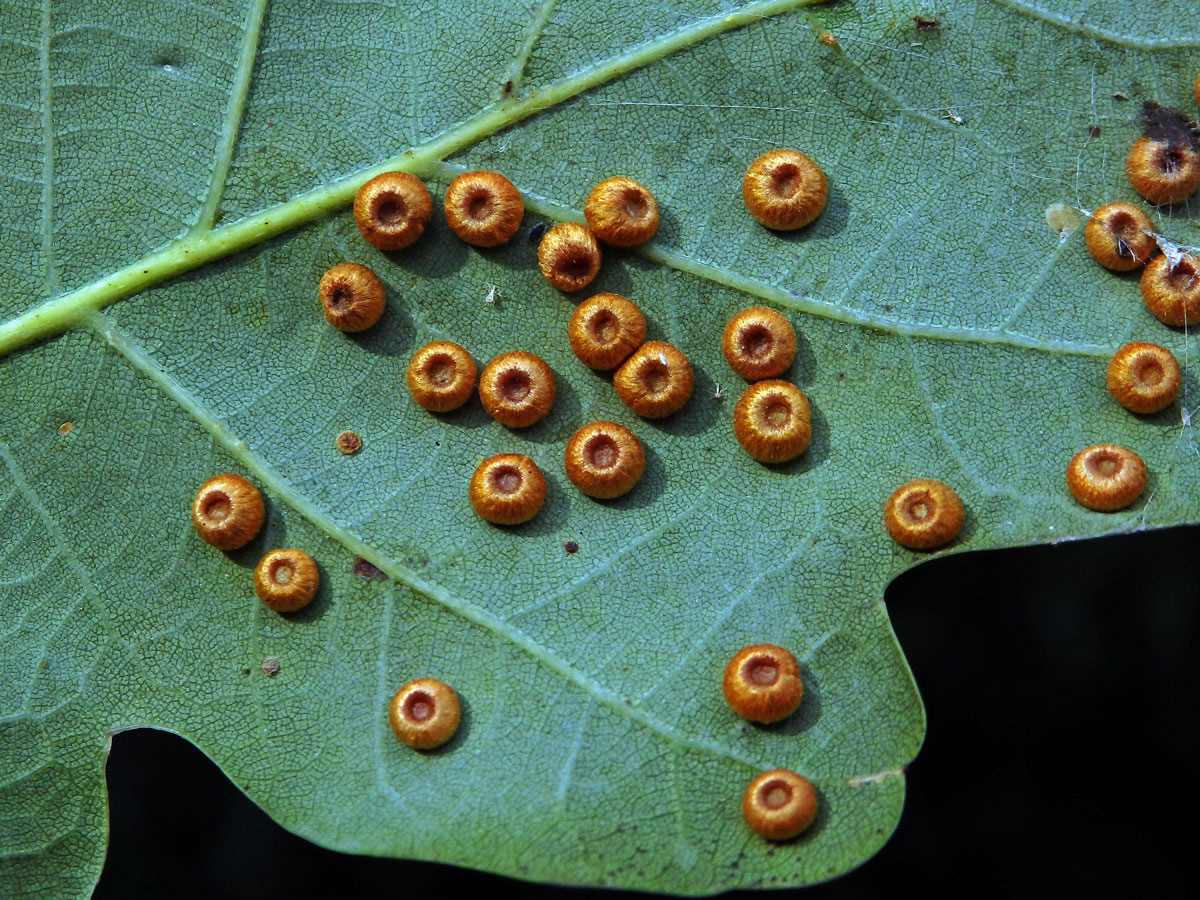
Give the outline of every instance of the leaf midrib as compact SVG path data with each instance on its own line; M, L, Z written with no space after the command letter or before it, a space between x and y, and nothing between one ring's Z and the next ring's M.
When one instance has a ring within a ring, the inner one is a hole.
M435 180L449 180L462 169L443 162L445 158L537 112L555 106L590 89L716 35L762 19L825 2L821 0L761 0L728 15L706 18L518 98L497 102L431 140L368 169L352 173L220 229L212 228L229 169L248 92L267 0L255 0L247 15L232 91L215 157L212 181L194 225L182 238L96 281L50 299L0 325L0 357L26 344L72 328L86 315L173 277L291 230L347 205L361 184L383 171L403 170ZM1009 346L1053 354L1108 358L1116 346L1039 339L1010 331L1011 318L999 329L957 328L906 322L861 312L834 302L800 294L651 243L636 250L643 258L784 308L825 319L902 337ZM527 60L558 0L544 0L531 20L522 45L509 73L518 85ZM529 210L563 220L584 221L580 212L549 200L521 186ZM838 50L836 55L873 89L897 99ZM49 291L58 285L52 251L44 247ZM49 221L52 168L44 176L44 217ZM49 116L47 69L43 74L44 115ZM948 126L930 115L915 116L932 127ZM52 167L52 154L46 153L46 166ZM49 28L48 6L42 24ZM902 115L916 115L901 108Z
M0 357L39 339L55 335L75 326L90 313L172 277L282 234L350 204L359 187L371 178L386 171L402 171L423 177L447 157L538 112L556 106L584 92L714 36L826 0L760 0L729 14L709 17L604 60L542 88L536 88L521 97L495 103L434 138L374 166L344 176L222 228L191 232L162 248L87 285L49 299L0 325Z

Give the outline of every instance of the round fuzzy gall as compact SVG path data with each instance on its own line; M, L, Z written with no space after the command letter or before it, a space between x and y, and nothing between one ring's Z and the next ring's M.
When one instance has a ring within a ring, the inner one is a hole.
M764 307L752 307L735 314L727 323L722 336L722 349L727 362L736 373L747 380L753 381L780 376L791 364L796 354L797 345L795 332L790 322L780 312Z
M452 687L435 678L419 678L405 684L393 697L389 707L389 722L397 737L412 748L422 750L435 748L449 741L457 731L461 715L459 697Z
M1175 401L1181 385L1181 369L1173 353L1165 347L1147 342L1134 342L1122 346L1109 363L1107 370L1107 387L1112 396L1128 410L1141 414L1157 413Z
M602 242L619 247L629 247L643 244L653 237L659 225L659 215L657 203L651 192L638 182L626 177L609 177L595 186L585 201L584 214L590 229Z
M425 345L416 351L406 372L406 384L415 402L424 409L434 412L447 412L457 409L467 402L474 390L476 379L476 365L470 354L460 345L447 341L435 341Z
M256 568L254 577L256 592L262 602L276 612L292 612L307 606L314 598L320 582L318 569L312 557L303 551L295 549L278 549L270 552L263 557Z
M743 182L743 197L746 207L754 218L763 225L774 230L795 230L808 225L821 214L827 199L829 189L822 169L806 155L795 150L777 149L764 154L750 165Z
M261 493L251 482L236 474L224 473L206 481L198 490L192 504L192 523L199 537L210 545L226 551L238 549L250 542L259 533L265 518L265 507Z
M884 523L889 534L901 545L914 550L931 550L944 546L956 538L964 522L964 507L958 495L944 483L931 479L916 479L900 486L887 500L884 507Z
M1144 303L1153 315L1165 324L1176 327L1200 323L1200 262L1191 254L1184 254L1172 267L1166 255L1156 257L1147 264L1140 279L1139 285Z
M512 351L495 356L484 368L479 380L479 392L484 409L496 420L511 428L527 427L542 419L552 408L556 394L556 381L550 366L537 355L522 351Z
M478 515L492 524L511 525L521 524L533 518L544 503L547 493L547 484L541 471L529 456L515 454L500 454L486 459L477 467L470 481L469 494L472 505Z
M1129 271L1144 265L1157 249L1152 222L1144 212L1131 204L1122 202L1104 204L1093 212L1085 228L1085 243L1090 253L1096 261L1106 268L1115 271Z
M568 441L565 450L565 466L568 477L577 488L587 495L599 499L612 499L628 493L639 481L645 469L645 452L640 442L630 430L617 423L602 421L586 425L577 430Z
M815 789L807 779L790 770L776 769L761 774L750 782L743 796L743 813L748 825L757 833L768 840L784 841L795 837L811 826L818 812L818 797Z
M539 267L546 280L554 287L565 292L573 292L584 288L594 280L599 271L601 263L601 252L598 242L590 230L574 222L566 222L555 225L546 232L538 245L538 257Z
M337 329L346 332L361 332L375 325L383 314L386 303L385 289L377 275L368 267L353 263L342 263L330 268L319 281L318 295L326 320Z
M589 298L575 308L568 325L568 340L575 355L590 368L607 371L617 367L645 341L646 321L638 306L623 296L610 293L600 293Z
M650 341L641 345L616 371L613 382L617 395L629 409L646 418L662 418L676 412L685 405L692 392L694 381L693 371L686 355L672 345L658 341Z
M1122 445L1100 444L1086 448L1075 455L1068 466L1066 476L1069 490L1080 504L1095 511L1109 512L1127 507L1141 495L1147 483L1148 473L1144 463L1138 454Z
M385 172L367 181L357 192L353 207L354 218L361 234L367 242L382 250L398 250L410 246L422 236L432 213L432 199L425 185L413 175L402 172Z
M800 389L785 381L772 379L758 382L749 386L740 397L734 409L734 433L738 441L751 457L763 463L783 463L795 458L806 450L811 440L811 410L806 397Z
M523 200L517 188L504 176L492 171L473 171L461 174L450 183L445 194L444 209L449 226L460 239L475 246L494 247L507 242L519 229L524 213Z
M1200 151L1190 142L1183 140L1164 140L1143 135L1135 141L1128 154L1126 164L1128 178L1135 189L1146 199L1155 204L1170 204L1185 201L1200 185Z
M771 644L756 644L742 649L731 658L724 671L723 692L728 705L741 717L751 721L767 724L777 722L791 715L801 703L803 692L800 668L793 654L783 647Z

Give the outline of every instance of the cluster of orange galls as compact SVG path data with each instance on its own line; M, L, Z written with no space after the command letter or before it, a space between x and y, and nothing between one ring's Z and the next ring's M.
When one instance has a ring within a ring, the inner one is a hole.
M732 369L754 384L743 394L734 411L734 434L749 454L762 462L781 463L804 453L811 436L811 411L802 391L777 377L792 363L797 342L790 322L773 310L755 306L736 315L725 329L721 346ZM602 292L582 302L571 317L567 338L576 356L589 368L613 372L613 387L624 404L640 416L659 419L677 412L690 399L695 379L686 353L663 341L645 341L647 323L639 307L625 296ZM660 217L653 193L631 178L611 177L594 186L583 207L587 226L569 222L548 229L538 244L538 265L547 282L566 293L581 290L593 281L601 267L601 244L631 248L654 236ZM790 150L775 150L755 160L745 175L742 192L748 209L764 226L792 230L808 224L820 214L828 193L823 172L806 155ZM586 424L566 443L565 466L568 478L588 496L610 500L632 490L645 470L645 453L639 440L627 427L607 421ZM521 194L507 178L492 171L461 173L447 188L443 209L451 229L467 243L495 247L514 237L524 215ZM354 204L355 221L365 240L384 250L408 247L422 235L434 207L428 191L417 178L402 172L385 172L367 181L358 192ZM542 419L551 409L557 392L554 373L541 357L523 350L495 356L478 375L478 392L485 411L509 428L525 428ZM509 525L525 523L539 512L548 491L544 475L528 455L508 453L484 459L470 479L469 494L475 512L491 523ZM470 353L460 345L442 339L417 349L406 372L406 383L416 403L432 412L449 412L462 406L475 391L477 367ZM318 292L328 322L343 330L358 331L373 325L383 312L383 286L367 267L345 262L327 271Z
M1147 213L1128 202L1112 202L1097 208L1090 216L1084 233L1087 250L1100 265L1112 271L1127 272L1144 266L1138 285L1145 305L1156 318L1170 327L1188 326L1200 322L1200 261L1190 254L1176 250L1156 256L1160 243ZM1126 158L1126 171L1131 184L1145 199L1158 205L1184 202L1200 185L1200 129L1184 115L1152 104L1146 104L1147 132L1134 142ZM1178 361L1168 348L1149 342L1131 342L1121 347L1108 364L1106 380L1108 390L1123 407L1138 415L1161 412L1175 401L1183 378ZM1067 468L1067 484L1075 499L1092 510L1107 511L1122 509L1143 493L1149 475L1143 461L1134 450L1115 444L1096 444L1077 453ZM1200 104L1200 78L1196 84L1197 100Z
M229 473L223 473L208 480L198 490L193 500L191 516L196 533L207 543L224 551L240 549L254 539L261 529L265 519L265 505L259 489L243 477ZM254 578L256 593L266 606L278 612L295 612L311 603L319 586L319 573L315 562L309 554L299 549L276 549L263 556L256 568Z
M778 378L794 359L797 339L789 321L776 311L755 306L733 316L722 334L722 350L731 368L751 383L734 407L734 436L753 458L770 463L785 462L805 452L811 438L811 412L800 389ZM664 341L644 342L646 322L636 304L618 294L597 294L576 307L567 334L573 352L586 366L614 373L614 389L628 408L649 419L669 416L690 398L694 378L686 354ZM549 284L568 293L583 289L597 276L601 263L600 241L618 247L637 246L654 236L660 215L653 194L630 178L604 180L589 194L583 210L589 227L563 222L547 230L538 247L538 266ZM817 219L827 200L827 184L821 168L797 150L774 150L753 161L743 180L743 200L756 221L775 230L798 229ZM723 692L733 710L748 720L771 724L792 715L804 696L799 666L789 650L760 643L740 650L724 669ZM634 488L645 468L644 450L632 431L613 422L594 422L580 428L567 443L564 461L569 479L587 495L607 500ZM408 173L386 172L365 183L355 196L354 217L364 240L383 250L403 249L421 237L433 209L425 184ZM466 172L449 184L444 203L447 222L461 240L490 248L512 239L523 218L523 200L512 182L495 172ZM553 371L539 356L515 350L492 359L479 376L479 395L486 412L510 428L528 427L550 412L556 393ZM918 478L897 488L884 505L884 527L897 542L912 549L933 550L955 539L964 521L963 505L954 491L939 481ZM546 481L534 461L523 454L499 454L480 463L469 484L471 503L481 517L496 524L519 525L537 514L547 493ZM264 521L264 505L258 489L239 475L222 474L203 484L193 501L192 522L203 540L223 550L239 549L255 537ZM776 768L753 779L743 794L743 815L754 830L772 840L790 839L805 830L817 815L818 797L811 783L796 773ZM1067 470L1068 487L1081 504L1097 510L1121 509L1139 496L1146 482L1146 468L1136 453L1116 445L1096 445L1078 453ZM1135 343L1121 348L1108 367L1108 388L1115 398L1134 413L1155 413L1173 402L1181 381L1178 364L1171 352L1155 344ZM1199 145L1147 135L1137 140L1126 161L1131 183L1154 203L1179 202L1200 186ZM418 678L401 687L389 706L389 722L400 740L419 750L439 746L454 736L460 717L458 694L438 679ZM475 390L476 365L464 347L437 340L415 352L405 378L414 400L427 411L446 412L461 407ZM1094 211L1085 233L1088 249L1103 266L1121 272L1146 264L1157 246L1149 218L1131 204L1113 203ZM317 291L327 321L341 330L356 333L376 324L385 307L382 281L366 266L344 262L325 273ZM1170 264L1165 256L1153 260L1140 279L1146 306L1167 325L1189 325L1200 320L1200 263L1186 253ZM320 580L311 556L295 549L270 551L255 569L255 590L266 605L279 612L295 611L311 602Z

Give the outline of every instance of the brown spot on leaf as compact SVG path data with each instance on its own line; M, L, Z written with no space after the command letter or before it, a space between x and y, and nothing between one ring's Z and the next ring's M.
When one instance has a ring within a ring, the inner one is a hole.
M354 431L348 430L340 433L336 439L336 445L338 450L345 455L351 455L356 453L362 448L362 442L360 437Z
M937 31L940 27L940 21L935 18L930 18L919 16L914 16L914 21L918 30L927 31Z
M1170 147L1183 145L1200 152L1200 126L1186 115L1176 110L1165 107L1152 101L1145 101L1143 105L1143 117L1146 124L1145 134L1148 138L1166 143Z
M281 668L279 660L273 657L267 657L262 662L260 667L262 672L269 677L273 677L278 674Z
M65 435L69 433L73 430L74 426L72 422L68 421L62 424L58 429L58 433L61 435Z
M578 551L579 547L575 541L567 540L563 545L564 550L569 554L572 554Z
M367 579L386 580L386 575L377 567L368 561L360 557L356 557L354 563L353 572L356 576Z
M1089 125L1087 129L1088 135L1093 138L1098 138L1101 136L1102 130L1100 126L1096 125Z

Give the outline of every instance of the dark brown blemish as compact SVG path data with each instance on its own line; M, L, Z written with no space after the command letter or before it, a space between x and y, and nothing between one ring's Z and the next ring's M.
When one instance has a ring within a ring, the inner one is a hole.
M387 576L383 571L368 561L360 557L356 557L354 561L353 570L354 575L365 579L380 580L386 580Z
M1098 138L1101 136L1102 130L1100 126L1096 125L1089 125L1087 129L1088 135L1092 138Z
M1200 153L1200 126L1183 113L1163 106L1152 101L1144 101L1142 116L1146 124L1145 137L1165 143L1170 147L1186 146Z
M575 541L569 540L563 543L563 547L566 553L572 554L578 551L579 547Z
M928 18L920 16L914 16L914 21L918 30L927 31L935 31L940 29L940 21L935 18Z

